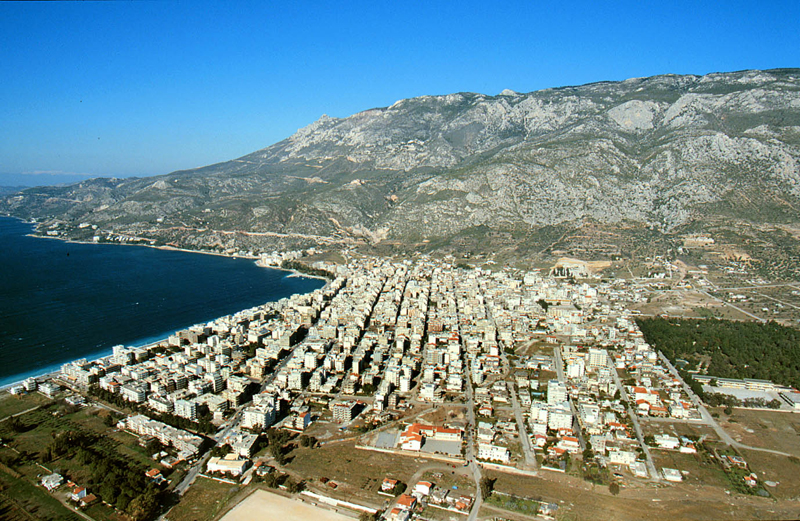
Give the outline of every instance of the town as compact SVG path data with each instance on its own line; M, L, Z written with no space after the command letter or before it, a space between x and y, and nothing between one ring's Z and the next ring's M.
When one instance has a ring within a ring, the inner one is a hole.
M682 468L681 462L690 461L717 468L729 488L746 495L769 497L779 479L758 472L734 449L747 447L731 437L676 369L685 361L670 360L646 342L629 304L643 299L636 287L621 280L577 282L568 273L458 267L446 259L419 256L404 261L360 257L341 264L318 260L310 267L331 276L325 287L179 331L162 341L139 348L117 346L106 359L72 361L51 378L32 378L10 391L17 396L37 391L51 398L64 397L76 406L105 408L117 432L135 436L140 447L158 446L146 478L179 497L189 497L198 480L215 480L237 486L268 482L281 492L357 516L395 520L530 516L557 517L573 504L573 497L500 490L503 480L550 479L573 476L613 497L630 490L641 498L689 482L696 487L701 484L695 468ZM336 450L337 445L352 446L357 453L419 468L410 477L388 465L364 487L326 474L325 467L306 472L286 456L291 447L308 447L310 451ZM72 477L53 471L38 478L49 491L68 495L71 509L102 502L111 510L128 511ZM770 394L785 411L800 409L800 393L765 380L735 380L697 374L697 383ZM165 517L178 520L185 502L180 500ZM349 487L363 490L340 494Z

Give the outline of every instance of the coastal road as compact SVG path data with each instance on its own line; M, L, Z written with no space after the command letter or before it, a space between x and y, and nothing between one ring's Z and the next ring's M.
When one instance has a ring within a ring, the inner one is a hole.
M628 398L627 392L620 380L616 369L616 365L609 354L606 361L611 370L611 374L623 400L628 404L627 411L635 430L638 442L642 449L645 455L645 461L652 478L657 481L662 481L654 464L650 450L644 441L644 437L638 420Z

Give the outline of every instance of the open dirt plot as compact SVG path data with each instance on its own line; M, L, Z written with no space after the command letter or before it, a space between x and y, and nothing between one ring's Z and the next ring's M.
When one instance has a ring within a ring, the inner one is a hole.
M749 410L745 409L733 409L732 414L728 417L720 413L720 422L724 429L735 439L746 445L771 449L789 453L800 457L800 414L784 412Z
M215 518L224 508L230 499L238 493L240 486L224 483L200 476L192 485L181 499L180 503L169 512L168 517L169 521L209 521Z
M262 490L257 490L224 516L220 521L253 521L265 519L279 519L283 521L304 521L312 519L316 521L353 521L352 517L343 515L330 510L316 507L296 499L288 498Z
M541 477L529 477L484 470L484 475L497 479L494 489L504 492L559 505L558 519L599 519L664 521L687 520L701 520L796 519L800 517L800 504L793 502L737 495L727 496L723 488L687 483L672 485L657 485L641 482L623 488L618 496L612 496L606 486L593 486L579 478L555 473L541 473Z
M645 435L669 434L675 436L686 436L692 439L698 439L702 436L706 436L706 440L713 441L718 439L714 429L702 423L686 422L674 422L657 420L655 419L641 418L639 421Z
M688 484L717 486L725 488L730 486L727 477L719 464L712 457L701 454L687 454L672 450L650 449L655 465L659 471L664 467L676 469L682 472L689 472L684 477L684 482Z
M313 449L305 448L297 448L289 456L290 462L284 467L289 471L310 481L312 485L321 486L320 479L324 477L337 483L336 490L326 486L326 494L336 498L371 504L382 504L386 498L377 493L384 478L388 477L406 483L416 471L427 459L395 455L367 450L356 449L353 440L348 442L334 443Z
M800 482L798 478L800 474L800 459L790 458L763 452L743 449L739 451L744 459L748 462L750 469L756 473L761 481L771 481L780 483L775 487L765 487L768 492L778 499L788 499L796 502L800 495ZM797 512L800 519L800 505Z

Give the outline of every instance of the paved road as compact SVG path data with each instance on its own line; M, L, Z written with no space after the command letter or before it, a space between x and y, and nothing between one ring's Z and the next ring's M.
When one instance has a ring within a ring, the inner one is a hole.
M194 465L187 473L183 480L176 486L175 491L181 497L194 482L202 469L210 457L210 451Z
M667 358L659 350L659 356L675 378L679 379L687 395L700 412L703 422L712 428L720 439L725 443L736 448L750 450L765 452L788 457L794 455L771 449L751 446L740 443L731 437L716 421L711 415L701 401L679 374L677 370Z
M512 407L517 422L518 430L518 434L524 454L526 466L538 471L538 463L530 443L530 438L526 427L516 391L513 383L508 382L507 387L512 400ZM501 358L506 366L511 372L511 366L504 348L501 351ZM486 312L494 327L497 332L496 322L489 306L485 306Z
M766 320L735 305L724 300L714 296L704 290L698 290L698 292L705 295L710 298L715 300L736 310L763 323L767 321Z
M466 521L476 521L478 512L482 503L481 486L480 488L481 475L480 468L475 459L474 448L474 440L473 436L476 431L474 405L471 364L467 359L467 384L466 388L467 408L467 416L468 424L466 434L466 443L465 458L468 463L474 479L476 488L475 499L468 517Z
M513 409L517 423L519 436L525 459L526 466L531 467L536 470L538 470L537 460L530 445L530 439L525 424L522 412L514 386L513 382L508 382L508 389L511 396Z
M573 418L573 428L578 438L582 451L586 450L586 443L578 420L578 416L576 408L571 398L568 395L568 402ZM556 368L557 375L559 382L566 384L566 379L563 370L563 361L561 355L561 350L559 346L554 347L554 364Z
M611 369L612 376L618 389L619 389L621 398L628 403L627 413L631 419L639 443L645 455L646 463L652 478L657 481L661 480L653 461L649 448L645 442L638 418L633 409L627 393L618 376L613 359L609 355L607 359L607 363Z

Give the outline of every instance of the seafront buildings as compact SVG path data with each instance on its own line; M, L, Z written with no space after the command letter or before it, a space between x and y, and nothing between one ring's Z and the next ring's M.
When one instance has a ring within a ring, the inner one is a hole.
M79 360L63 366L61 380L76 388L98 387L157 414L224 425L227 434L216 442L230 445L237 458L250 459L258 433L271 426L303 432L315 421L331 421L345 430L355 420L374 426L393 421L401 408L415 405L472 408L476 421L448 417L441 424L413 421L397 426L395 440L383 448L405 455L425 452L465 459L470 452L482 463L534 471L540 467L563 470L571 458L628 469L631 475L652 480L675 479L674 469L658 469L650 454L650 447L691 453L697 440L660 434L646 441L641 424L651 418L669 418L676 421L701 421L701 414L685 385L641 335L625 303L642 299L638 289L621 281L574 283L535 271L462 269L445 260L422 257L404 261L364 258L341 265L323 263L316 266L336 275L323 289L250 309L178 332L165 341L145 348L116 347L111 357L95 361ZM123 427L176 447L187 460L197 455L199 445L192 435L139 415L128 418ZM235 464L238 473L245 465L237 459L235 463L215 461L215 470Z

